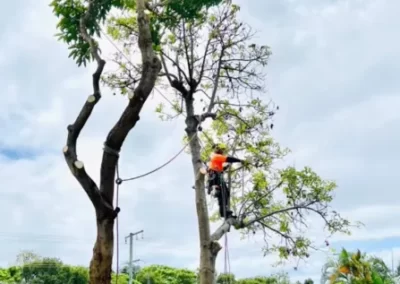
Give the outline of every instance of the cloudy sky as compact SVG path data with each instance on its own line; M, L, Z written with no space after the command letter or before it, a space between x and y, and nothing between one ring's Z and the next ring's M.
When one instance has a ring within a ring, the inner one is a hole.
M400 212L396 162L400 159L398 150L400 114L400 84L396 77L400 72L400 41L398 35L400 1L393 0L280 0L242 0L241 17L259 31L257 41L270 45L273 53L268 70L268 94L282 109L275 119L274 137L283 145L294 150L287 161L300 167L306 165L313 167L323 177L336 180L339 186L334 203L337 209L351 219L363 222L367 227L353 232L351 237L339 236L333 239L332 245L337 248L360 249L380 256L391 265L392 250L395 264L400 260L400 228L396 225ZM68 171L61 152L66 136L66 126L74 119L82 104L91 91L91 75L93 68L79 68L69 59L67 47L54 38L56 21L46 0L28 1L9 1L0 12L0 83L3 90L0 105L0 181L0 267L12 264L19 251L27 248L45 256L56 256L69 263L87 265L90 259L95 232L93 209L85 194ZM145 238L135 241L135 258L140 258L147 264L155 263L181 267L196 268L198 261L198 246L192 174L189 156L181 155L173 164L150 177L123 184L120 193L120 223L121 263L128 259L128 246L123 242L124 235L143 229ZM184 128L182 121L161 122L153 112L156 102L163 99L155 94L154 99L146 104L140 122L124 145L121 161L121 173L123 177L133 176L152 169L179 151ZM231 271L240 277L269 274L281 270L289 272L294 280L319 279L321 267L328 256L323 252L316 252L294 272L293 264L277 267L270 266L276 259L272 256L263 257L260 249L262 244L258 239L240 240L239 235L233 231L230 236ZM98 105L79 141L79 155L91 175L97 179L103 140L126 103L126 99L105 89L102 101ZM324 239L321 229L312 233L318 245L322 247ZM103 42L104 53L116 52L112 46ZM221 255L217 269L224 270Z

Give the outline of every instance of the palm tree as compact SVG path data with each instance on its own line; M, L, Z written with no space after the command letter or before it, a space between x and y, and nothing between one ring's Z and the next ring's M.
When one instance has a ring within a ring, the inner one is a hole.
M322 278L323 283L336 284L393 284L394 282L389 269L381 259L374 257L367 258L366 254L362 254L358 249L356 253L349 253L343 248L336 260L332 259L324 266Z

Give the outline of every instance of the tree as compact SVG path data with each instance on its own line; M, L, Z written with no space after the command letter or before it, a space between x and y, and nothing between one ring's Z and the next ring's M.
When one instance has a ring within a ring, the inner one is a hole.
M53 258L43 258L43 259L24 264L22 267L22 274L21 272L22 279L28 283L36 284L63 284L67 283L74 284L84 284L88 283L88 272L86 268L79 267L75 267L64 265L59 259Z
M88 269L84 267L77 267L64 264L54 257L40 262L27 264L26 268L25 265L0 269L0 284L14 284L19 283L44 284L48 283L81 284L88 284ZM159 265L153 265L143 268L146 270L140 273L138 278L133 280L133 284L193 284L197 283L197 276L195 272L186 269L182 269ZM278 274L267 277L258 277L235 280L234 274L228 275L221 274L218 281L223 284L227 283L234 284L290 284L288 274ZM117 283L115 274L112 275L112 284L128 284L129 275L124 273L119 275ZM22 272L25 268L25 278L21 277ZM229 280L226 282L223 280Z
M279 274L272 275L268 277L260 277L250 278L238 280L234 283L237 284L289 284L291 283L289 277L286 273L277 273Z
M172 27L181 19L192 18L198 18L201 7L208 7L216 4L221 0L174 0L157 3L153 5L145 0L87 0L54 0L51 4L56 16L60 18L58 25L60 31L58 38L68 44L71 51L70 55L79 66L93 60L98 64L92 79L93 89L93 95L89 96L74 123L68 126L67 144L63 150L65 158L71 172L86 192L94 207L96 215L97 235L90 267L90 282L98 284L110 282L114 240L113 231L114 220L121 209L113 207L115 173L121 147L128 134L138 121L140 112L155 84L156 79L161 68L161 63L153 49L158 47L158 42L157 32L161 24ZM142 60L141 61L138 81L126 86L130 91L128 104L113 128L109 132L104 145L103 156L100 168L101 175L99 185L86 172L82 161L78 160L76 146L79 135L101 97L100 81L106 61L100 56L100 49L94 37L101 34L100 24L105 21L111 8L126 9L135 13L138 44ZM145 10L151 11L160 7L164 10L162 17L150 18L145 14Z
M63 264L58 258L42 258L38 256L35 260L27 261L18 266L14 266L4 269L0 269L0 284L6 284L27 283L34 284L85 284L89 283L89 276L88 269L85 267L74 266ZM116 275L112 274L112 284L128 284L128 274L121 273L118 278L118 283L116 280ZM134 281L134 284L142 284L140 283Z
M314 284L314 281L311 279L306 279L304 282L304 284Z
M218 284L235 283L236 283L235 275L230 273L223 273L218 275L216 283Z
M137 274L140 270L142 268L138 265L134 265L133 264L132 269L133 274ZM120 272L125 274L129 274L129 265L125 265L120 271Z
M400 276L400 263L399 263L396 268L395 274L396 276Z
M20 283L22 279L21 274L21 268L19 267L13 266L5 269L1 269L0 267L0 283L3 284L11 284Z
M322 278L325 282L328 281L333 284L335 283L368 284L393 284L395 283L389 269L381 259L374 257L367 257L366 253L361 253L359 249L356 253L351 253L344 249L342 249L340 253L336 255L336 259L330 259L323 268L323 273Z
M97 236L93 251L93 255L90 266L90 283L107 284L111 282L111 273L114 237L113 232L114 221L120 209L113 207L115 173L121 147L130 130L134 127L139 119L139 114L153 87L161 66L160 62L153 52L150 25L147 17L144 12L145 8L145 0L136 0L136 9L138 20L139 46L142 57L142 78L137 86L130 96L128 104L113 128L109 132L105 142L101 167L101 174L99 187L85 170L83 162L78 159L76 148L78 137L90 116L95 106L101 98L100 79L106 62L101 58L98 44L93 37L95 33L99 34L100 29L99 22L104 19L111 7L124 5L117 0L109 1L89 0L87 6L83 6L83 1L75 0L53 0L52 5L56 16L60 18L58 26L61 32L59 38L69 44L72 50L71 55L76 61L78 65L84 64L92 58L97 62L97 68L92 78L93 88L93 95L90 95L81 110L74 123L68 126L68 132L67 143L63 150L65 158L71 172L86 192L94 207L96 215Z
M272 128L271 119L276 112L276 108L260 99L265 89L265 74L264 69L271 53L268 46L254 44L253 39L255 34L249 26L237 19L239 8L229 0L225 0L215 9L203 9L201 15L193 19L182 19L179 24L172 27L160 25L157 34L159 45L156 49L162 63L162 70L158 83L162 86L168 85L173 89L170 111L161 103L156 110L163 119L170 119L180 115L185 116L186 130L186 141L189 145L195 181L196 199L200 244L200 283L213 283L215 275L215 261L221 246L217 243L230 229L232 225L246 233L261 231L266 235L275 234L284 240L283 245L265 246L265 252L277 251L284 260L290 256L307 258L312 247L311 241L295 230L296 226L306 223L306 213L314 213L322 219L331 233L347 232L351 223L329 208L335 183L324 180L309 168L298 170L292 167L276 171L272 169L273 162L283 158L288 152L273 141L269 133ZM233 191L242 191L233 197L231 207L239 214L237 219L229 218L216 232L210 233L209 215L205 190L205 179L201 170L213 144L218 142L226 143L230 152L246 157L258 163L258 168L254 167L254 163L248 163L243 171L235 169L230 172L228 179ZM128 53L133 52L130 45L137 32L135 16L128 16L110 19L108 31L113 38L123 43ZM105 80L113 88L124 90L126 82L135 82L139 68L134 66L128 67L119 53L114 59L121 66L119 74L109 74ZM150 11L154 17L160 17L165 11L161 8ZM201 126L209 118L213 119L211 129L205 129ZM283 200L277 200L277 193L284 196ZM246 186L242 187L242 180L246 180Z
M160 283L171 284L191 284L196 283L196 278L197 278L196 274L192 271L185 269L179 269L166 266L158 265L153 265L142 268L136 276L136 280L141 283L147 283L156 284Z
M21 266L27 263L30 263L35 261L39 261L41 260L41 256L32 251L22 251L17 255L16 260L17 265L21 265Z

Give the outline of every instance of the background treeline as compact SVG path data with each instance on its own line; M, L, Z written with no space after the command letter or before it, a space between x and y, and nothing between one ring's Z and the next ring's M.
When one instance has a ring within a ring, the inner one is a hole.
M16 265L5 268L0 268L0 284L88 284L89 272L86 267L68 265L56 258L51 258L41 257L31 252L24 252L17 256ZM343 249L340 253L336 254L333 258L329 259L323 268L321 277L322 283L339 284L393 284L400 283L398 280L400 273L400 266L397 267L396 271L391 271L382 260L376 257L364 254L359 251L353 252L349 252ZM144 267L134 266L134 284L195 284L198 280L198 276L197 272L186 269L182 269L159 265L153 265ZM291 282L287 274L282 273L269 276L261 276L244 279L236 279L235 275L231 274L220 274L217 279L217 284L288 284L292 283L301 284L310 284L315 283L310 279L306 279L302 282ZM126 266L121 269L118 279L118 284L128 284L128 267ZM112 276L112 283L117 284L115 272Z

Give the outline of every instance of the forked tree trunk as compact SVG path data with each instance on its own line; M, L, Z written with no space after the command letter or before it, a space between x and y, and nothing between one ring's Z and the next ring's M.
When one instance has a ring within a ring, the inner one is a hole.
M114 218L109 218L102 220L97 220L97 236L95 244L93 250L93 255L90 263L90 267L89 284L107 284L111 283L111 272L113 257L114 237L113 232L114 222Z
M201 155L201 148L197 132L198 121L195 119L194 114L193 101L192 96L188 95L186 101L186 109L187 113L186 126L186 131L190 140L190 148L192 160L192 164L195 178L195 197L198 222L200 246L200 260L199 279L200 284L213 284L215 279L215 261L218 252L221 248L218 243L211 242L209 218L205 189L205 179L204 175L200 174L200 169L202 168Z
M86 172L83 162L78 160L77 150L77 140L81 131L89 118L95 106L101 98L100 85L100 79L106 62L100 57L98 46L92 37L88 34L86 25L92 14L92 9L97 9L96 5L102 5L100 1L89 0L87 10L80 22L80 31L83 38L90 46L91 53L97 64L97 68L93 76L93 88L94 94L89 96L73 124L68 126L67 143L63 150L66 161L72 173L89 197L96 211L97 238L93 250L93 255L90 263L89 284L111 284L111 279L114 239L113 232L114 222L120 208L113 208L115 173L121 148L129 132L135 126L139 119L139 115L155 84L158 74L161 69L161 63L155 54L152 47L152 40L149 21L145 13L145 0L136 0L137 19L139 32L138 43L142 58L142 69L140 82L130 95L128 104L118 120L107 136L104 147L100 176L100 188Z

